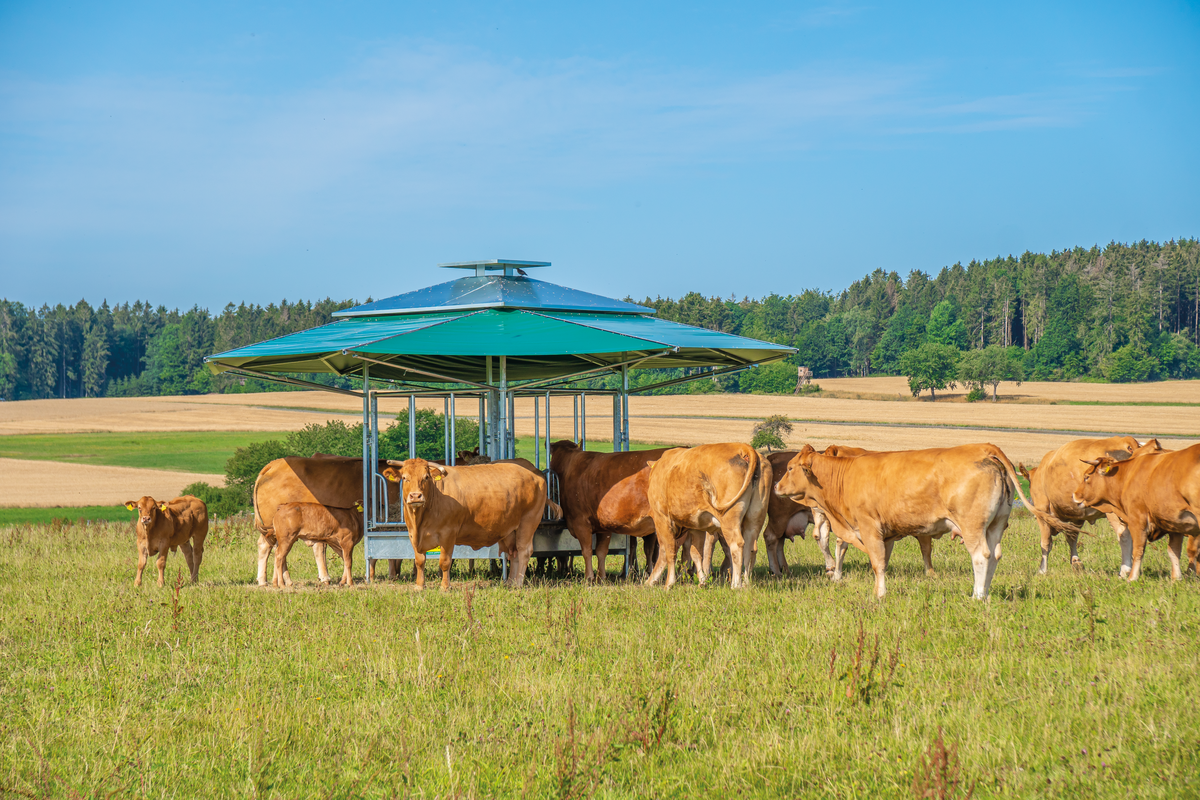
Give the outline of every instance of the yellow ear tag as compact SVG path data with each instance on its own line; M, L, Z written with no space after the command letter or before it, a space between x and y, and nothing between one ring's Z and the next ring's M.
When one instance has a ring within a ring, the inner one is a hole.
M1101 474L1107 476L1111 474L1116 471L1116 465L1108 464L1103 467L1099 470Z
M136 506L132 503L126 503L125 506L128 510L134 510Z
M432 476L433 481L441 481L443 477L440 473L437 473Z
M159 506L160 510L165 511L167 510L167 504L165 503L160 503Z
M361 502L356 502L356 503L355 507L358 512L363 512L364 508Z

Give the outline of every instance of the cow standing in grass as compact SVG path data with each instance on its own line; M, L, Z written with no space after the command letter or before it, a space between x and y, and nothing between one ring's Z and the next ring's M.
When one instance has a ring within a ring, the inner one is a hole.
M737 443L721 443L669 450L651 464L648 497L659 545L657 561L646 582L653 586L667 569L667 589L675 583L675 543L686 531L703 532L722 539L730 550L731 586L736 589L749 583L752 549L766 519L771 482L771 464L748 445ZM692 533L690 546L693 563L700 562L699 581L705 582L710 567L713 538L705 537L703 557L698 552L699 537Z
M157 554L158 586L163 587L165 580L165 566L169 550L182 549L193 583L197 582L208 529L208 516L206 504L194 496L184 495L165 502L159 502L148 496L124 504L127 509L137 512L136 527L138 554L138 565L134 584L140 587L144 569L151 553Z
M1082 478L1071 495L1079 509L1093 508L1107 514L1115 514L1127 528L1130 539L1132 556L1128 581L1138 579L1146 543L1167 536L1172 579L1178 580L1181 576L1180 562L1183 537L1192 536L1189 552L1194 566L1196 544L1200 534L1200 444L1182 450L1148 453L1120 461L1106 455L1088 462Z
M774 489L778 494L818 508L826 515L837 538L866 552L875 573L875 595L881 599L886 593L885 574L889 541L905 536L950 534L960 537L971 556L975 579L973 597L986 600L1001 553L1001 539L1008 522L1014 490L1027 503L1011 462L998 447L990 444L971 444L958 447L870 454L854 457L823 455L806 445L790 463Z
M631 537L652 537L655 531L647 494L650 472L646 462L661 457L668 449L607 453L584 451L573 441L563 440L551 444L551 469L559 477L561 502L567 528L578 540L584 557L585 580L605 581L605 562L612 534L624 534ZM596 539L597 570L592 573L593 535Z
M405 523L415 552L416 588L423 589L426 552L440 548L441 590L448 591L454 546L461 545L476 549L498 544L512 562L509 581L514 588L522 586L533 546L533 538L548 506L553 517L561 518L561 510L556 504L547 502L546 480L531 463L523 459L470 466L444 466L421 459L410 459L406 461L390 461L383 474L388 481L399 485Z
M274 539L277 546L273 579L273 586L279 587L292 584L286 568L286 557L297 539L310 543L329 544L343 559L343 574L339 585L352 586L351 570L353 549L363 537L362 517L363 507L359 502L352 508L330 507L315 503L286 503L278 507L274 516Z
M1101 439L1085 439L1075 440L1045 454L1036 468L1030 471L1020 467L1030 484L1030 495L1033 506L1045 515L1037 519L1041 534L1041 558L1039 573L1046 574L1054 536L1064 530L1069 547L1072 566L1081 564L1078 554L1078 526L1106 517L1118 536L1122 551L1121 578L1129 574L1132 562L1132 542L1128 530L1116 514L1102 512L1098 509L1078 506L1072 498L1072 493L1081 481L1088 464L1103 457L1118 461L1124 461L1136 455L1161 451L1158 440L1152 439L1141 445L1132 436L1118 436Z

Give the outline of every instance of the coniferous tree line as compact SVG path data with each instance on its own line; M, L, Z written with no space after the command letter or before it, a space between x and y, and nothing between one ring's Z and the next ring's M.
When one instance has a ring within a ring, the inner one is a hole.
M784 363L750 370L697 387L686 384L673 391L792 392L796 365L809 366L816 378L906 373L925 356L1004 350L1004 357L1025 379L1130 381L1200 377L1200 240L1183 239L1164 243L1142 242L977 261L943 268L935 277L916 270L905 277L881 267L838 293L809 290L754 299L705 297L692 291L678 298L641 299L662 318L796 347L798 352ZM120 304L27 307L16 301L0 299L0 397L7 399L156 395L278 389L278 384L209 374L203 363L204 356L331 322L333 312L357 304L357 300L226 306L218 316L198 307L182 312L140 301ZM640 375L635 385L662 380L664 375ZM334 384L336 376L310 376Z

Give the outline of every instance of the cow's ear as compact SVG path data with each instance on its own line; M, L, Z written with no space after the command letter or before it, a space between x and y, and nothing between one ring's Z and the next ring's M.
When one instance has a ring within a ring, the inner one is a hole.
M133 501L128 501L123 504L129 511L135 510L137 504Z
M1102 466L1098 470L1101 475L1107 476L1111 475L1117 471L1117 467L1116 463L1107 463Z
M163 511L167 511L167 504L166 502L162 502L158 504L159 509Z
M364 512L364 507L361 501L356 501L355 506L355 510L359 512Z
M399 472L392 467L388 467L382 472L383 477L387 480L394 483L401 483L401 478Z
M429 464L428 467L430 475L434 481L439 481L448 474L447 468L441 465L435 464Z
M648 461L646 462L646 466L652 471L658 462L657 460L651 460L653 461Z

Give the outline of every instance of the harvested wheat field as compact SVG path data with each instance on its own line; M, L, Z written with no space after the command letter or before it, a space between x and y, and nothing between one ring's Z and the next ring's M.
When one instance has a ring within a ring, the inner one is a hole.
M1011 382L1000 383L998 395L1000 402L1036 403L1061 402L1126 404L1131 403L1170 403L1187 402L1200 404L1200 381L1167 381L1138 384L1109 384L1066 382L1024 382L1019 385ZM842 394L859 394L868 400L868 396L914 401L905 377L824 378L816 381L824 391ZM960 386L958 390L938 393L939 400L965 401L967 390ZM927 400L927 395L923 395L921 401Z
M0 459L0 507L36 507L116 505L148 494L161 500L178 496L185 486L198 481L222 485L225 477L219 475L124 467L85 465L59 462L16 459Z

